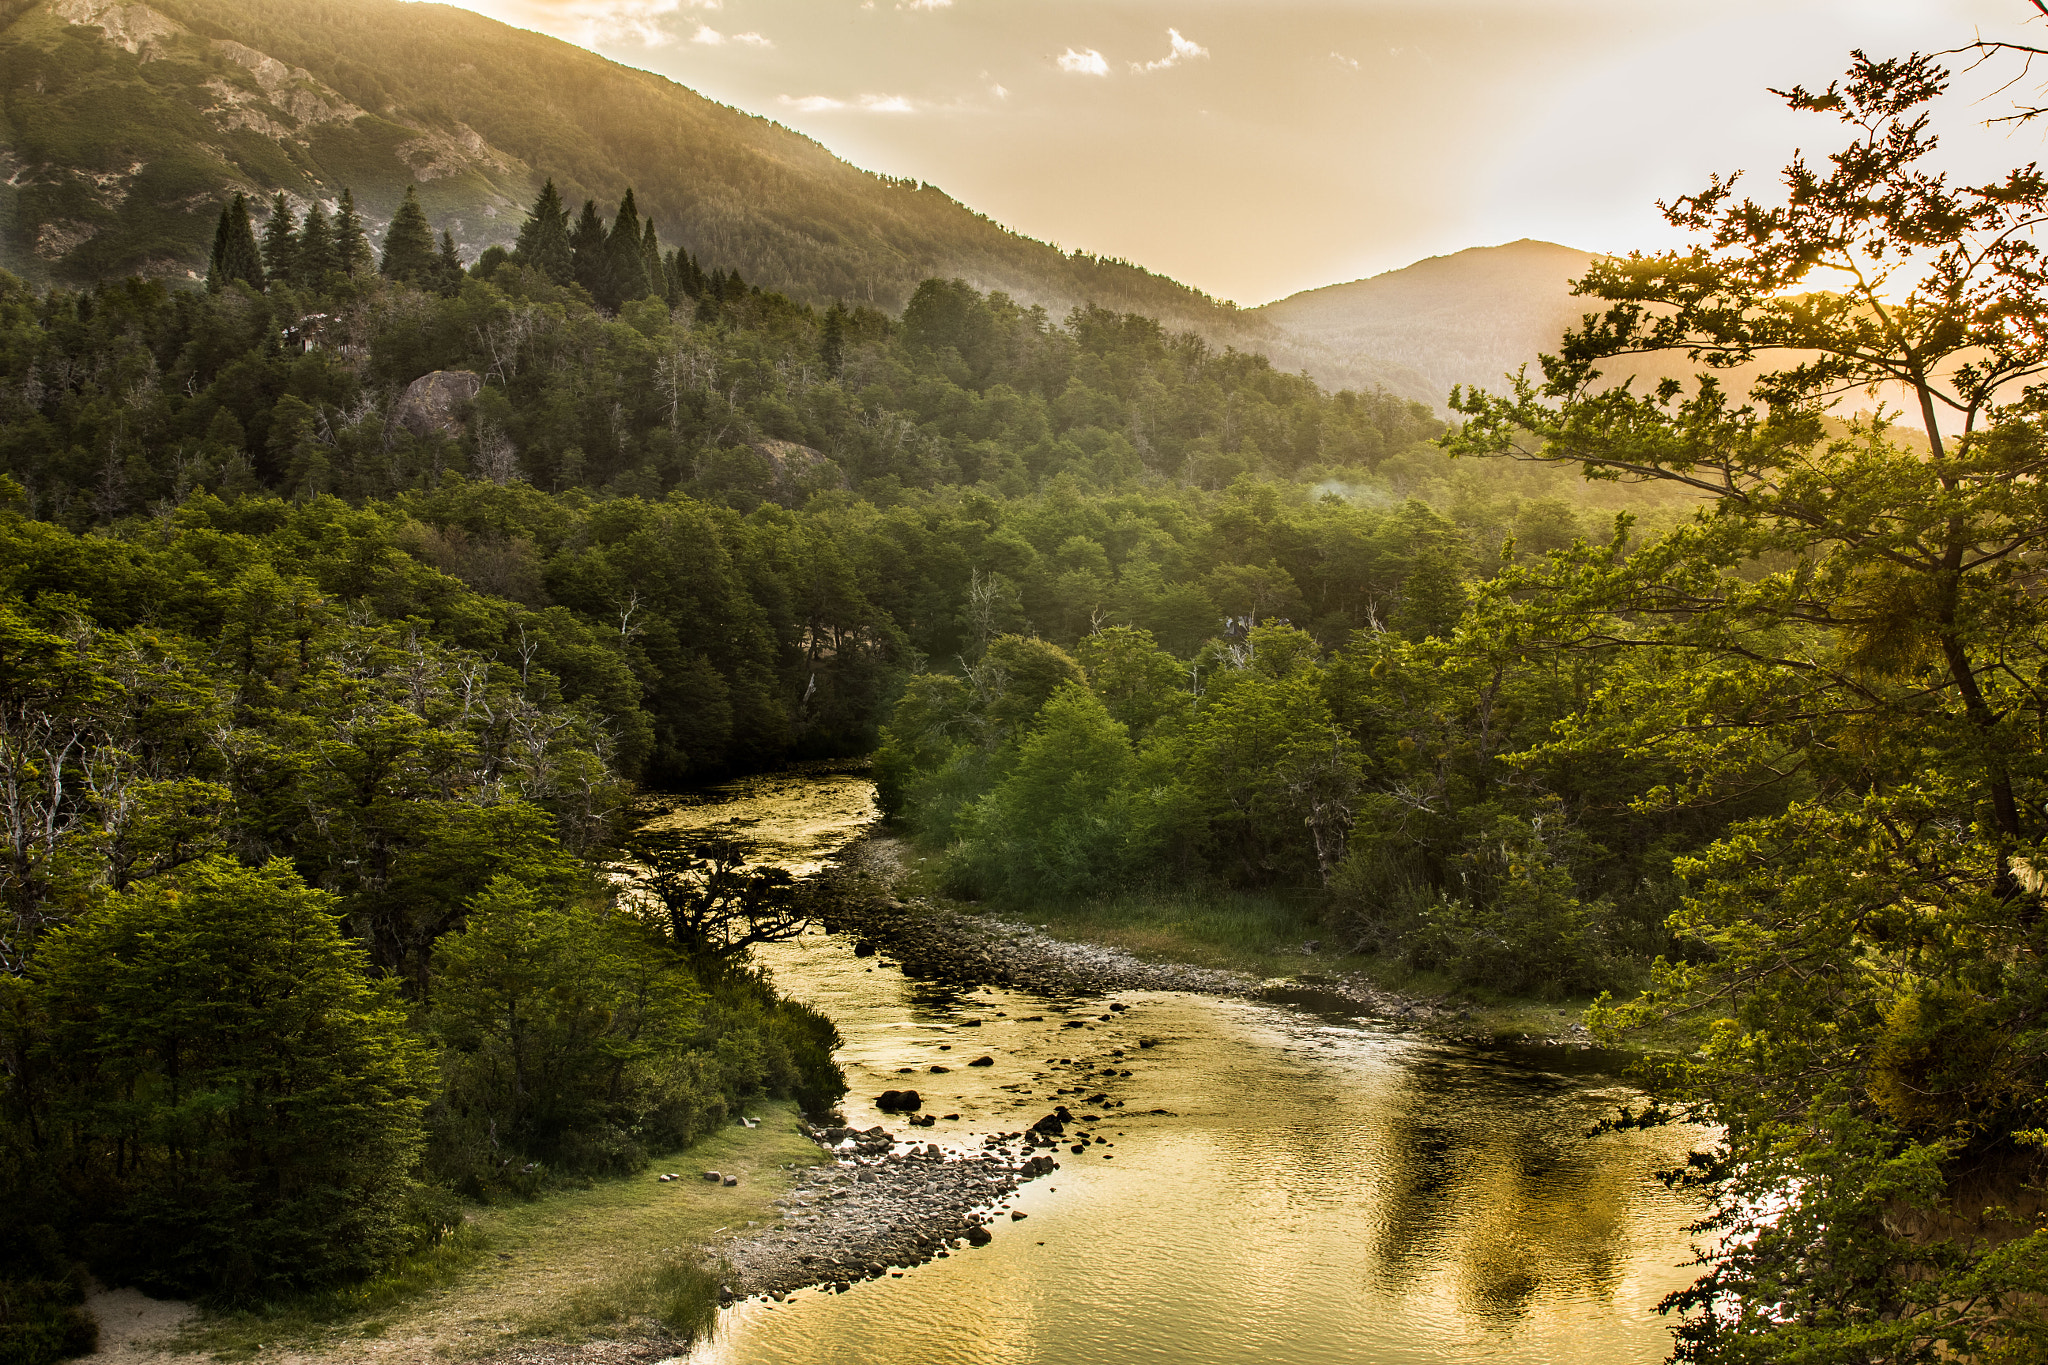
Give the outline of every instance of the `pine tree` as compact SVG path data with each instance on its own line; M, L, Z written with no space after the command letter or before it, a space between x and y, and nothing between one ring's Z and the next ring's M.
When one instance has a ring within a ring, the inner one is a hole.
M603 223L597 212L594 201L586 200L579 220L570 238L572 257L571 271L574 282L583 286L595 300L599 299L603 288L606 234Z
M323 284L329 275L339 269L334 233L319 201L315 200L309 208L296 245L293 282L304 287L316 288Z
M645 224L642 239L642 259L643 269L652 296L668 301L670 297L666 273L663 267L662 255L653 222L650 218Z
M409 186L404 200L391 222L384 239L380 273L385 277L425 288L434 286L438 281L440 267L433 233L421 207L414 187Z
M350 277L369 273L373 263L373 257L361 219L356 209L351 189L344 187L333 226L335 268Z
M217 293L236 280L242 280L261 291L266 282L260 253L249 215L246 196L238 192L233 200L224 207L217 227L207 280L208 289Z
M844 361L844 335L847 313L842 302L836 300L824 316L820 346L820 360L827 374L835 378L841 374Z
M297 280L297 227L293 213L283 193L279 192L274 199L261 243L261 253L266 273L271 282L280 284Z
M464 274L464 268L451 233L444 228L437 266L438 287L442 293L452 295L459 291Z
M647 296L649 288L642 251L641 221L632 189L628 188L623 197L606 243L606 283L608 296L600 300L607 308L616 309L627 303Z
M545 184L529 213L528 221L522 226L513 257L519 264L539 271L558 284L568 283L575 277L569 226L569 213L551 178Z

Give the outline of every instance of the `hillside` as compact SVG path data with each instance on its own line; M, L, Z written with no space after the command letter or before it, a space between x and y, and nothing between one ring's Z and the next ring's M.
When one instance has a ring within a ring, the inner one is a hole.
M1551 243L1525 240L1500 246L1469 249L1361 280L1303 292L1250 311L1256 317L1272 323L1285 340L1269 348L1276 361L1302 367L1333 388L1380 384L1396 393L1441 407L1451 386L1462 384L1499 388L1501 376L1557 347L1558 338L1590 309L1587 301L1570 296L1570 283L1596 258L1590 253Z
M416 184L436 228L450 229L467 256L511 238L540 179L553 176L572 203L591 197L608 210L630 184L666 242L805 301L845 298L897 309L922 278L951 275L1057 309L1085 300L1198 328L1216 340L1249 341L1261 331L1229 305L1129 264L1069 254L1004 229L931 186L866 173L782 125L712 102L667 79L460 9L387 0L0 0L0 265L35 281L82 281L129 272L181 277L202 263L220 201L235 190L332 201L346 185L377 222Z

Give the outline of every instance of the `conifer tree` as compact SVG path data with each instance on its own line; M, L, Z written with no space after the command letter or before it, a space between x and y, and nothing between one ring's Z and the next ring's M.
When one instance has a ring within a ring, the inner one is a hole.
M296 280L298 273L296 268L297 238L295 217L283 193L279 192L274 199L261 243L261 253L267 277L272 283L283 283Z
M666 273L663 267L662 256L653 222L650 218L645 222L642 240L642 258L643 270L652 296L668 301L670 297Z
M317 198L309 207L296 244L293 282L306 287L317 287L339 268L334 232Z
M603 287L606 235L605 228L593 200L586 200L579 220L570 238L573 280L600 301Z
M569 213L551 178L545 184L529 213L528 220L522 227L515 247L514 258L519 264L538 270L556 283L568 283L575 277L569 223Z
M607 240L605 282L607 294L599 299L606 307L616 309L625 303L645 297L650 291L643 258L641 222L632 189L628 188L622 199Z
M844 360L844 332L847 313L842 302L836 300L824 316L820 346L820 360L827 374L836 378L842 371Z
M373 255L359 214L356 209L351 189L344 187L333 225L334 257L337 269L346 275L355 276L367 273L373 267Z
M217 228L207 278L208 290L219 292L235 280L242 280L261 291L266 282L260 253L249 215L246 196L238 192L232 201L224 207Z
M450 231L443 229L437 268L438 286L441 292L451 295L459 291L464 274L464 268Z
M384 239L380 272L384 277L423 287L433 287L439 282L440 266L433 233L420 205L415 188L409 186L405 198L391 222Z

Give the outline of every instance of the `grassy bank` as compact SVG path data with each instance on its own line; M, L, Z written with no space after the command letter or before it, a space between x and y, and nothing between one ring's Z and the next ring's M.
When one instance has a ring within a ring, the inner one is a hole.
M644 1173L472 1211L462 1229L442 1248L364 1285L283 1303L264 1311L201 1316L169 1345L175 1353L205 1353L222 1360L289 1359L310 1364L471 1359L523 1340L571 1341L687 1327L705 1320L717 1301L717 1246L723 1234L774 1218L773 1201L788 1189L796 1172L819 1161L819 1149L797 1131L795 1105L776 1101L748 1109L764 1120L759 1128L726 1127ZM709 1184L699 1177L707 1168L740 1176L736 1187ZM659 1171L680 1172L686 1179L664 1184L654 1178Z
M868 865L883 871L899 894L924 896L966 914L1024 922L1058 938L1120 949L1146 961L1179 963L1238 971L1266 979L1311 985L1360 976L1384 992L1455 1009L1457 1033L1570 1038L1594 998L1588 994L1547 999L1515 997L1460 984L1439 973L1419 972L1399 962L1351 953L1329 933L1314 895L1211 889L1119 894L1092 899L1035 902L1027 908L948 901L908 845L885 839L872 841Z

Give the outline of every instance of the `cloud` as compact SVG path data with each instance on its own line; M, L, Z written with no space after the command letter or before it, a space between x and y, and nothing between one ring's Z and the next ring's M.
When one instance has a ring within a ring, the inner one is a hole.
M1350 58L1333 50L1329 55L1332 60L1339 65L1354 71L1359 70L1359 61L1355 58Z
M696 31L691 41L698 44L715 46L723 44L726 40L725 35L711 28L707 25L700 22L696 26Z
M750 31L731 35L731 40L738 43L765 48L775 46L772 40L757 32Z
M1205 47L1182 36L1177 29L1168 29L1171 50L1165 58L1145 63L1129 63L1133 72L1148 72L1172 68L1186 61L1210 56L1209 51Z
M863 94L853 102L821 95L794 97L784 95L779 97L779 102L800 112L811 113L852 109L860 112L883 113L916 113L916 105L910 98L898 95Z
M1056 64L1061 71L1073 74L1108 76L1108 63L1099 51L1092 49L1077 51L1070 47L1056 59Z
M651 48L669 42L673 35L661 21L686 9L717 10L723 0L559 0L547 8L545 27L587 47L633 40Z
M907 9L933 11L951 7L955 0L908 0ZM898 5L902 8L907 6Z

